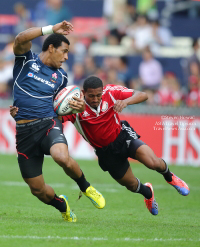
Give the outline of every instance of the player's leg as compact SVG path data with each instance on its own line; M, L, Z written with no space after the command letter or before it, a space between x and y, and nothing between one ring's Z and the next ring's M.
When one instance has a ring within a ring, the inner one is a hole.
M33 157L29 159L26 159L22 157L18 157L18 160L22 176L25 182L28 184L32 194L38 198L38 199L44 203L52 206L59 210L66 221L74 222L76 221L76 217L74 213L72 211L70 215L70 208L67 201L63 198L57 196L55 193L53 188L45 183L44 180L42 173L43 156L39 157Z
M148 204L151 204L148 208L150 212L154 215L158 215L158 209L157 204L154 197L154 193L151 184L142 184L138 178L136 178L132 172L130 165L126 157L127 157L127 146L125 145L121 146L122 142L120 138L119 143L118 140L114 143L106 148L98 149L97 148L96 153L98 157L98 161L99 165L103 171L108 171L111 176L120 184L125 187L132 192L141 194L146 198L148 198Z
M90 184L86 179L84 175L77 162L69 156L68 148L66 139L62 132L62 125L60 121L56 119L56 123L55 127L57 128L52 128L42 142L42 147L44 151L45 155L50 153L55 162L61 166L67 175L71 177L77 184L82 192L88 197L97 208L103 208L105 205L105 200L103 196L93 187Z
M146 145L142 145L137 148L136 152L132 152L130 156L131 157L135 159L144 164L144 165L150 169L155 170L161 174L162 174L166 181L174 187L180 194L185 196L189 194L190 190L187 184L182 180L175 175L176 174L171 173L165 161L160 158L158 158L150 147Z
M116 178L116 172L110 171L109 172L114 179L120 184L125 187L132 192L137 193L138 193L144 196L145 199L144 200L146 205L148 209L152 215L157 215L158 213L158 205L155 199L154 194L153 188L151 184L149 183L142 184L139 179L135 177L131 169L130 164L126 172L122 178L118 179ZM122 164L124 167L127 166L128 161L126 161L126 164ZM117 175L118 178L120 176L118 175Z

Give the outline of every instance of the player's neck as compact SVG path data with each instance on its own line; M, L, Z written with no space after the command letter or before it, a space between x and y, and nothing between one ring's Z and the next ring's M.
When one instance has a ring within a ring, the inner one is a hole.
M44 52L41 52L39 55L39 57L42 63L46 65L47 66L52 67L51 61L49 57L48 53Z

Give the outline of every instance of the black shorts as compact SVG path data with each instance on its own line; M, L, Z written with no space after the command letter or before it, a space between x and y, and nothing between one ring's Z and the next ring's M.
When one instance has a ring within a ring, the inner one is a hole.
M128 157L135 158L135 154L137 149L142 145L146 145L143 141L139 140L140 137L129 124L127 121L121 121L122 129L119 135L114 142L111 143L107 146L102 148L98 148L96 149L96 153L98 157L99 166L105 171L108 171L113 178L119 180L117 179L121 179L124 176L128 169L130 165L128 159Z
M23 124L16 124L16 147L18 155L18 161L21 173L23 178L32 178L38 176L42 174L42 167L44 158L44 154L50 155L50 149L54 144L59 143L65 143L67 146L67 141L63 133L61 121L57 118L49 117L50 118L45 118L33 121L29 123Z

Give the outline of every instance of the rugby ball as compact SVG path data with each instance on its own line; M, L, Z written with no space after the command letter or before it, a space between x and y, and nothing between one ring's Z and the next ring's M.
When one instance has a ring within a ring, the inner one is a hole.
M62 116L64 115L68 115L73 113L73 109L69 107L69 100L75 100L72 97L74 96L78 98L80 98L80 88L76 86L72 85L73 86L68 86L62 89L56 96L54 100L54 110L57 114Z

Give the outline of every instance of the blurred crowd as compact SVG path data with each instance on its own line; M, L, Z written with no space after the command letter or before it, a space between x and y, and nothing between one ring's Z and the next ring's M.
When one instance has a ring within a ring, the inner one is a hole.
M177 106L186 105L190 107L200 106L200 60L198 55L199 49L198 39L194 39L192 44L193 54L185 60L184 73L186 84L181 83L174 72L170 71L164 72L163 66L156 55L159 47L172 46L172 39L173 35L171 31L168 27L161 25L160 16L157 7L156 0L104 0L103 9L103 16L106 21L106 28L104 27L104 35L99 36L91 34L87 36L75 34L69 36L70 44L70 53L72 53L74 58L74 62L71 70L68 69L67 62L65 66L69 73L70 83L81 87L85 78L91 75L97 75L103 80L104 85L111 84L121 85L138 90L147 92L149 98L146 104L168 106L166 105ZM14 5L14 11L19 20L14 29L13 37L22 31L33 26L43 26L60 22L64 19L73 22L74 15L62 0L48 0L38 2L34 10L29 10L24 4L19 2ZM10 41L0 53L0 98L10 98L12 94L12 88L13 84L12 77L12 70L14 62L14 57L12 52L12 48L14 37ZM127 44L131 54L124 56L104 56L100 62L88 52L91 46L98 44L114 47ZM137 75L133 73L129 61L129 55L134 56L135 54L143 59L140 63ZM177 1L169 0L166 4L173 4ZM198 10L199 6L195 6L196 15L198 15ZM190 15L193 9L188 9Z

